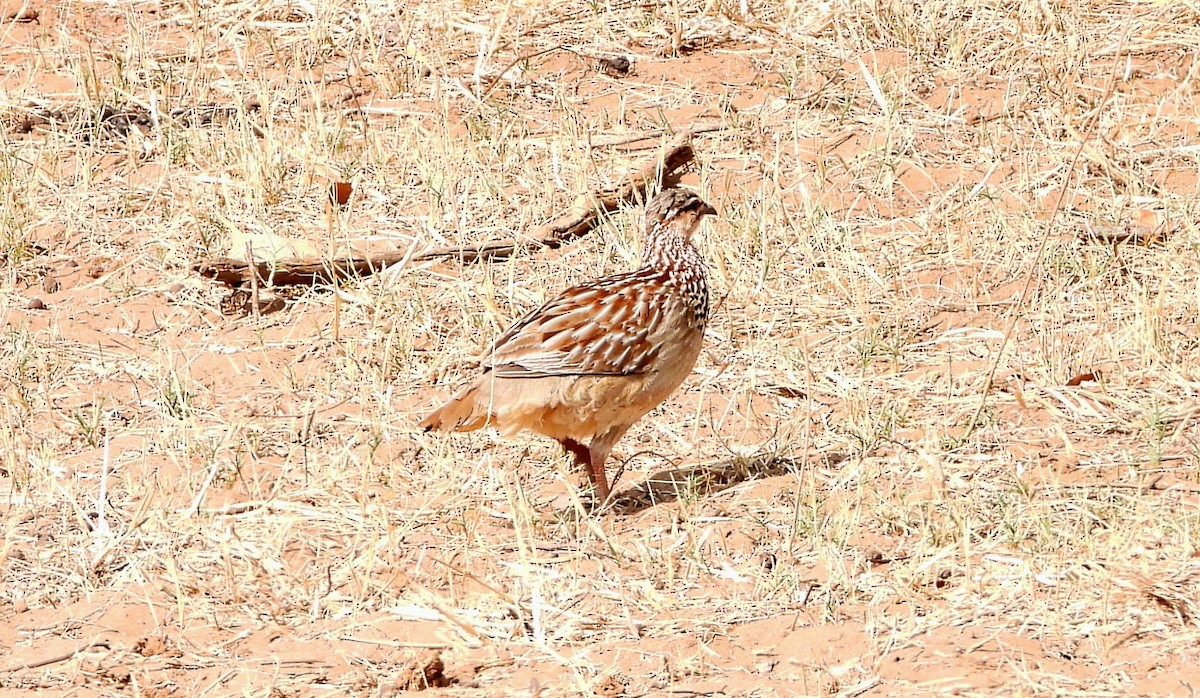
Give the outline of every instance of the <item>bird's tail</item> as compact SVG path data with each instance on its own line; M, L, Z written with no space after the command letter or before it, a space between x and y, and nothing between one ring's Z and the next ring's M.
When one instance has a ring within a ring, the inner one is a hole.
M441 407L422 420L418 426L426 431L434 430L445 431L471 431L481 428L487 424L489 416L486 406L480 404L480 383L474 383L464 388Z

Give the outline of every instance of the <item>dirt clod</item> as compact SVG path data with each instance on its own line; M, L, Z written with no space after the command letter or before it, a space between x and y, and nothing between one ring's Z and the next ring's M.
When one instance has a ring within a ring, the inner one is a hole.
M595 682L592 688L593 694L598 698L621 698L627 694L628 682L624 677L615 674L611 674L601 678Z
M430 651L418 657L406 665L398 675L393 685L396 690L405 691L418 691L433 688L442 688L450 686L453 682L445 673L445 665L440 654L435 651Z
M632 63L627 57L622 56L604 57L598 61L600 70L610 77L619 78L627 76L631 72Z

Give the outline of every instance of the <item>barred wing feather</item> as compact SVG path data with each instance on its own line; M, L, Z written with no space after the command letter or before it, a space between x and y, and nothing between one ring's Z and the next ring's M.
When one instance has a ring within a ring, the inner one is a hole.
M655 361L662 346L662 338L656 337L662 316L662 299L653 297L663 291L662 278L644 269L600 279L588 284L571 288L525 316L500 337L484 359L484 366L500 377L513 378L555 376L615 376L640 374Z

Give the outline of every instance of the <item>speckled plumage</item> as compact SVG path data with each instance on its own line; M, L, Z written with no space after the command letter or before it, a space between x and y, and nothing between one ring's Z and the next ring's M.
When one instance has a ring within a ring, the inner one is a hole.
M705 265L690 239L703 217L717 212L694 193L681 189L666 189L647 205L643 259L639 269L603 277L568 289L513 324L483 357L484 374L461 390L448 403L421 422L423 429L466 431L492 425L507 435L527 429L556 439L586 470L602 502L609 496L604 466L612 447L633 423L664 400L689 374L698 356L709 311Z

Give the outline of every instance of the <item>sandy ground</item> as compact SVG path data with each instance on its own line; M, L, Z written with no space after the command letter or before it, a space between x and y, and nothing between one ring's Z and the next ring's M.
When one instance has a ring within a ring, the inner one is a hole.
M30 2L0 2L0 314L0 693L52 695L597 695L601 696L1192 695L1200 684L1198 602L1200 355L1196 145L1200 17L1183 5L1139 3L827 3L532 6L521 4ZM566 458L540 438L421 434L413 425L474 371L469 360L517 316L569 282L632 266L638 255L639 207L616 212L589 236L560 250L524 253L507 262L403 264L385 274L294 293L260 289L259 304L193 272L196 262L223 256L267 258L413 250L514 238L561 213L579 194L615 182L683 129L695 129L696 166L683 178L721 211L701 236L718 307L694 376L617 445L611 474L621 471L614 508L589 516ZM353 185L345 205L330 203L331 182Z

